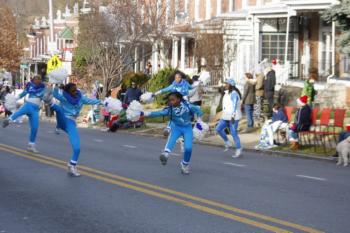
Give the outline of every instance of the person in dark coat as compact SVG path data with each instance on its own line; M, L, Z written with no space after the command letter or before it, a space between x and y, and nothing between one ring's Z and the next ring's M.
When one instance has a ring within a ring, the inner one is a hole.
M125 102L128 106L132 101L137 100L135 101L140 101L140 98L142 94L141 90L138 88L136 83L134 82L132 82L131 85L131 87L127 89L124 100L124 104Z
M247 128L244 132L246 133L252 131L252 130L254 126L254 117L253 119L254 105L256 100L255 91L255 83L250 81L254 80L253 79L253 75L251 73L247 73L245 74L246 78L246 83L244 87L244 94L242 100L243 105L244 103L245 112L247 119Z
M269 68L264 81L264 91L265 97L268 102L268 107L269 105L268 112L270 114L272 113L272 109L274 102L274 97L276 81L276 74L274 70L273 71L272 67Z
M299 146L298 138L299 140L298 133L301 132L310 130L311 124L311 119L312 111L311 107L307 104L308 100L308 96L302 96L297 100L299 107L296 113L295 114L295 118L293 123L292 123L288 132L289 138L290 143L291 141L291 149L296 150L300 147Z

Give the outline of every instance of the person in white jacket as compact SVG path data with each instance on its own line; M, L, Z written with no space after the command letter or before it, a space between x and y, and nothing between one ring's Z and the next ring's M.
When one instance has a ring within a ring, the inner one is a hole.
M225 143L225 151L230 150L228 149L232 146L225 132L225 128L229 128L234 141L236 146L236 150L235 155L231 156L234 158L240 157L242 153L242 149L239 136L238 135L238 127L239 121L242 117L241 106L241 95L240 91L236 87L236 82L232 79L227 79L225 82L225 94L223 98L222 107L222 115L220 120L216 128L217 133L221 136Z
M196 75L192 77L193 82L192 87L193 89L189 91L189 99L190 103L195 105L200 106L202 105L202 98L204 91L203 85L201 81L199 81L199 76Z

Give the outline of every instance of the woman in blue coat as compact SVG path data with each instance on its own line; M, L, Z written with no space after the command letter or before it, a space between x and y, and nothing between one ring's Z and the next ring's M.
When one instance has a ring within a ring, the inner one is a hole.
M156 96L162 94L170 93L174 92L178 92L179 93L186 99L189 94L189 90L193 89L192 88L192 86L184 79L184 75L180 72L176 72L175 75L175 79L172 84L167 87L162 89L155 93Z
M184 139L184 153L183 160L181 163L181 172L184 174L189 174L189 165L192 153L193 134L192 127L192 118L197 116L197 120L200 121L200 118L203 114L199 107L191 104L185 100L184 100L182 95L178 92L174 92L169 95L168 100L169 106L160 111L153 112L149 113L145 113L145 116L152 117L168 116L170 118L170 122L171 132L164 150L160 157L160 160L163 165L166 165L169 155L173 149L175 145L178 138L183 137Z
M18 99L23 98L28 95L28 97L24 104L18 111L14 113L7 119L3 121L3 128L7 127L10 123L14 121L18 118L24 115L27 115L29 119L30 129L30 133L28 146L27 150L34 153L38 153L35 145L36 139L37 134L39 126L39 112L42 100L44 96L45 92L45 86L42 82L41 76L35 76L26 86L23 92L19 95Z
M60 130L61 129L67 133L73 150L73 154L70 161L68 165L68 174L74 177L80 176L76 168L80 152L80 139L77 127L76 120L79 115L83 105L97 105L101 104L100 100L94 99L90 99L83 95L77 88L76 84L70 83L64 86L64 90L60 93L58 88L55 86L53 93L53 97L60 101L60 105L52 104L52 109L56 112L57 126Z

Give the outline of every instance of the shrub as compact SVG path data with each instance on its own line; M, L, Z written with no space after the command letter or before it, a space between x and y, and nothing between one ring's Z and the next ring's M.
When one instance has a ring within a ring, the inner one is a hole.
M122 88L126 88L130 87L132 82L134 82L140 87L146 84L149 79L149 77L143 73L139 72L138 73L130 72L126 74L125 74L123 78L122 84Z
M170 85L174 79L173 76L176 71L176 70L169 67L158 71L157 73L153 75L148 84L148 90L146 91L155 92L156 92L163 88L164 88ZM161 95L156 98L156 103L162 105L166 104L166 102L164 99L165 95Z

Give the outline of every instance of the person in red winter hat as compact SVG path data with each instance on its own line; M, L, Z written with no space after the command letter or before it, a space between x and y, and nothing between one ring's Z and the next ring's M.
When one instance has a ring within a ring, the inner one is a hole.
M295 115L294 121L291 123L290 128L288 132L289 140L291 144L291 150L295 150L299 149L299 140L298 133L301 132L310 130L311 124L311 116L312 112L311 108L308 104L308 96L304 95L297 99L298 109Z

